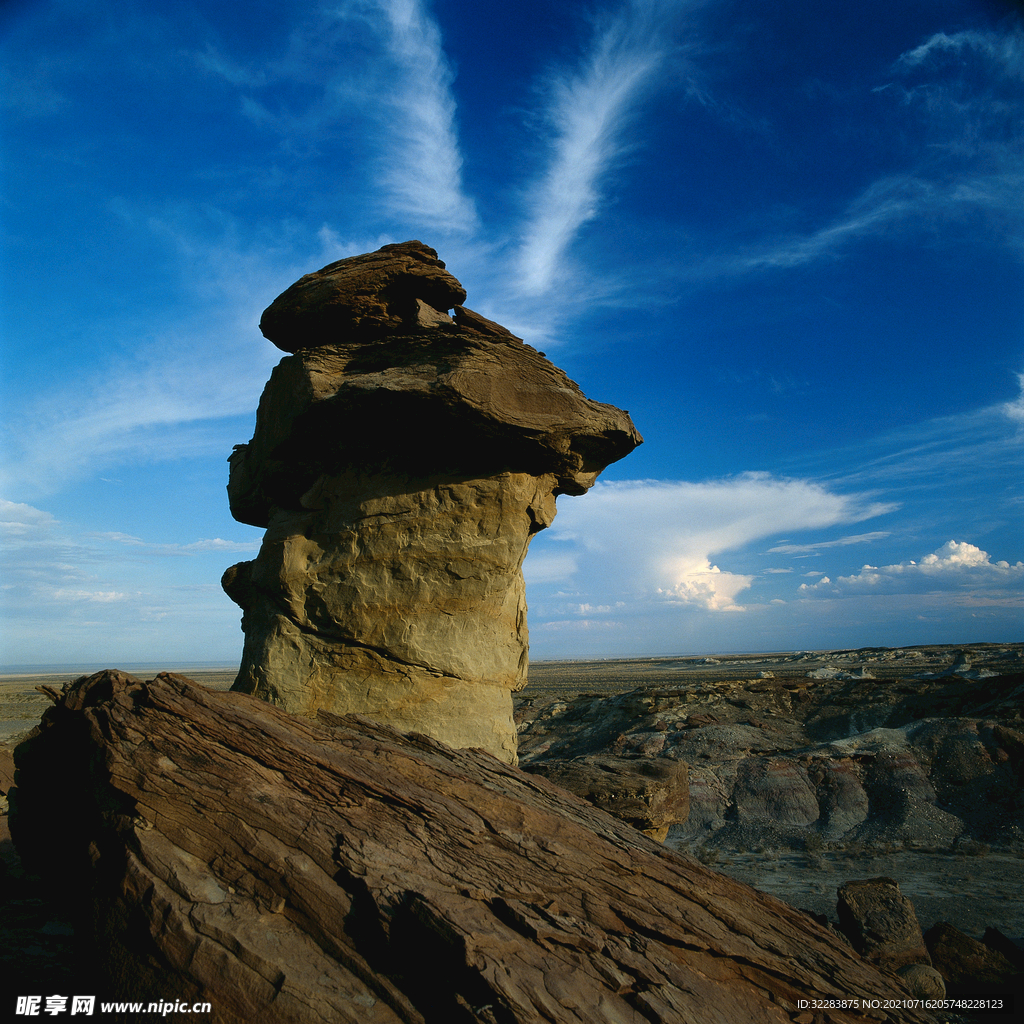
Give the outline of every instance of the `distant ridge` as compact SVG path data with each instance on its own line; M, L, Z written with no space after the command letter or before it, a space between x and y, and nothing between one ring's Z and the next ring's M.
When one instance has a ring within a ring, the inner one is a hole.
M83 663L33 664L0 664L0 675L39 675L60 674L88 675L102 670L115 667L130 674L155 673L162 671L171 671L184 673L202 671L224 671L237 670L239 661L213 661L175 662L168 659L163 661L139 663L127 663L115 661Z

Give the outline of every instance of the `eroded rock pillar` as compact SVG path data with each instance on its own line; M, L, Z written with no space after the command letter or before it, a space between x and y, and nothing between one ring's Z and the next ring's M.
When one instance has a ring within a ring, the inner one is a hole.
M268 338L291 354L276 367L260 401L254 438L232 454L229 496L235 518L267 529L259 555L226 571L223 587L243 609L244 655L234 689L254 694L300 714L357 712L407 731L418 730L457 747L481 747L507 761L517 760L511 694L527 682L528 638L522 565L531 537L553 521L557 494L584 494L607 464L622 457L642 441L626 412L584 398L577 385L530 346L464 306L465 292L430 248L413 241L334 264L293 284L265 313L260 326Z

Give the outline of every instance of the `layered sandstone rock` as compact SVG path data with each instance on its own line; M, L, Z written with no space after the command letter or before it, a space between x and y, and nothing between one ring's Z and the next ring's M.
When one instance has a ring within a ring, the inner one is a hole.
M17 783L12 792L12 832L27 869L45 878L74 920L81 974L72 991L94 992L100 1000L210 1002L214 1013L187 1018L226 1024L463 1022L467 1024L620 1024L627 1021L767 1024L926 1021L898 984L805 914L673 853L602 811L481 751L452 749L422 736L404 736L366 719L322 713L316 722L239 693L212 693L179 676L161 675L149 683L106 671L67 686L32 737L16 749ZM849 1009L852 993L869 1008ZM809 999L826 1008L802 1013Z
M511 762L517 758L511 694L526 683L528 644L522 564L532 535L552 523L558 494L583 495L606 465L628 454L642 440L625 412L588 399L562 371L507 330L460 305L466 293L430 247L410 241L334 264L295 283L267 309L260 326L269 339L292 354L277 365L260 401L254 438L232 454L229 495L234 517L268 529L258 559L229 568L223 580L226 591L244 609L245 646L236 688L309 716L319 711L356 712L463 747L479 746Z
M672 825L686 821L689 813L688 765L680 761L636 757L632 758L592 755L563 760L553 759L526 766L526 771L544 776L550 781L628 823L661 843L665 840Z

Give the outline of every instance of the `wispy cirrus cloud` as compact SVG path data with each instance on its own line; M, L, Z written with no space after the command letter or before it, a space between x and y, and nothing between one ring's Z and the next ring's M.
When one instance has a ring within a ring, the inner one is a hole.
M13 663L67 662L111 657L121 662L133 644L133 661L161 658L177 644L154 625L166 621L175 623L175 633L227 659L235 656L233 642L237 627L237 610L216 583L226 562L225 555L256 550L259 542L213 538L184 543L158 543L122 531L90 532L61 521L41 507L0 499L0 534L3 538L0 604L6 622L16 625L0 641L0 662ZM54 633L53 622L60 621L59 635ZM94 657L82 657L85 651L98 651ZM104 639L97 650L97 631ZM209 583L195 583L196 575Z
M812 554L825 549L868 543L884 539L890 536L890 532L882 531L875 531L870 533L846 536L841 538L809 544L796 544L786 543L768 548L768 553L801 554Z
M901 55L896 64L899 69L916 69L952 56L963 57L978 56L997 72L1012 80L1024 81L1024 30L1017 28L1003 33L978 30L967 30L955 33L938 32L917 47Z
M968 216L986 217L992 234L1024 259L1024 96L1019 87L1024 74L1024 29L1012 28L1002 32L978 30L935 34L915 48L900 55L892 66L894 78L874 91L890 93L899 104L909 131L915 123L928 141L905 171L881 177L864 188L832 221L809 232L764 241L720 263L722 273L793 268L823 259L840 258L858 240L899 232L927 230L938 224L950 225Z
M546 172L536 180L527 198L528 218L518 256L519 287L527 295L541 295L553 287L559 277L560 261L583 225L600 214L605 178L634 142L625 135L667 54L667 44L662 31L666 5L635 0L624 4L618 13L595 23L594 35L583 64L577 71L554 74L546 84L548 103L546 118L551 130L551 156Z
M237 553L242 552L257 552L260 546L260 541L230 541L219 538L203 539L185 544L154 544L136 536L118 532L85 533L87 538L116 543L139 549L143 553L158 556L189 556L207 552Z
M386 24L387 51L398 72L398 86L383 97L389 114L386 120L390 138L382 178L390 197L393 213L451 233L470 233L479 228L475 205L463 191L461 175L462 160L456 122L456 104L450 88L454 76L443 49L441 34L436 22L428 16L419 0L376 0Z
M829 475L841 487L860 487L897 482L904 491L935 486L948 487L950 466L957 466L957 481L960 492L966 496L978 478L993 472L1019 466L1024 455L1024 374L1016 374L1020 393L1013 399L955 415L936 417L886 432L858 445L820 454L820 469L829 463ZM816 464L811 456L802 461L802 469ZM1008 479L1015 479L1017 474L1011 473Z
M787 270L825 259L839 259L856 241L913 229L923 229L937 222L952 222L972 212L991 217L993 229L1009 247L1024 255L1024 206L1020 198L1024 191L1024 173L1008 170L989 174L970 170L943 180L933 179L917 174L895 175L874 182L852 201L843 212L830 223L811 232L767 240L740 251L733 256L714 262L717 272L726 274L763 270Z
M480 227L474 201L464 192L456 103L452 89L455 74L444 50L440 29L421 0L358 0L344 4L315 4L293 30L279 56L253 67L209 43L193 56L201 67L238 89L242 113L255 124L276 134L286 148L300 143L321 150L350 137L362 160L344 159L345 171L362 180L363 202L388 222L398 221L454 235L472 233ZM283 101L281 86L301 87L283 91L303 98Z

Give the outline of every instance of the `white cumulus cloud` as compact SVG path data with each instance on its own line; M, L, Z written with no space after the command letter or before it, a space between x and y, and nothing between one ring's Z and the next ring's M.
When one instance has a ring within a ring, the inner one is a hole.
M777 534L856 522L890 512L897 506L878 502L863 494L838 494L813 481L775 477L764 473L750 473L726 479L703 482L630 481L599 483L583 498L560 499L558 515L547 537L534 542L546 556L555 540L565 574L562 579L596 606L627 599L693 606L713 611L741 611L737 597L753 584L754 575L722 567L722 556ZM523 568L529 583L540 583L532 575L532 555ZM553 562L543 563L548 583L553 581Z
M905 594L948 593L952 600L958 596L975 604L1024 603L1021 587L1024 582L1024 562L993 561L989 553L969 542L951 540L919 560L910 560L883 566L864 565L856 574L837 577L833 585L824 588L827 577L812 585L802 584L799 589L804 597L823 592L842 596L869 593Z

